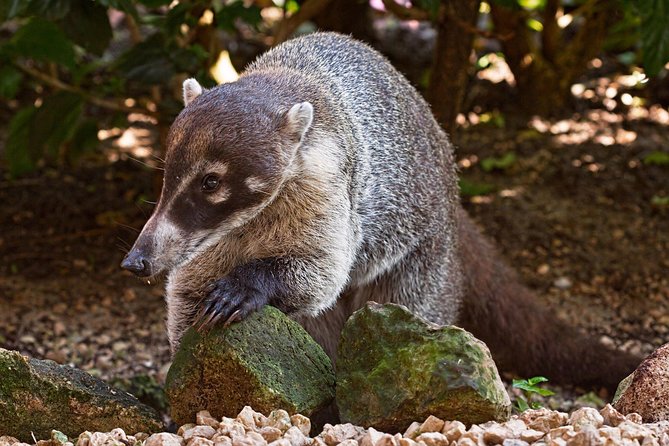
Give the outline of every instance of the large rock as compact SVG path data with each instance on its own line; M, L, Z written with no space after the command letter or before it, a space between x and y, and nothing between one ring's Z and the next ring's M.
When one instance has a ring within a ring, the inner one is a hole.
M344 327L338 350L336 399L342 421L365 426L371 426L387 432L403 431L412 421L432 415L449 420L457 419L467 424L507 420L510 414L511 404L487 346L462 329L450 326L438 327L412 314L404 307L392 304L369 303L365 307L353 314Z
M641 415L645 422L655 422L669 419L669 342L659 348L643 361L633 373L621 382L614 398L613 405L620 413L627 414L635 412Z
M291 413L301 413L308 416L329 404L334 398L334 373L331 362L319 345L314 341L302 327L275 308L267 307L228 327L216 327L203 336L191 327L185 334L167 376L166 393L171 406L171 417L179 424L194 422L197 411L208 410L214 417L235 416L246 404L261 412L268 413L275 409L283 409Z
M27 358L17 352L0 349L0 435L10 435L26 442L33 442L31 432L38 439L49 439L52 429L56 429L71 437L76 436L83 431L110 431L115 428L121 428L128 433L160 431L164 426L158 415L153 409L140 403L137 399L128 393L111 387L102 381L80 370L59 365L52 361L45 361Z

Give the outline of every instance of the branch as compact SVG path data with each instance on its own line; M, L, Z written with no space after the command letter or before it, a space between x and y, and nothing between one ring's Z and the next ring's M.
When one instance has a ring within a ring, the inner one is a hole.
M288 39L297 29L301 24L311 19L324 10L331 0L308 0L304 3L303 3L298 11L289 17L282 20L275 35L273 45L276 45Z
M85 98L89 102L94 105L111 110L126 113L139 113L156 117L157 113L148 110L144 108L129 107L122 103L98 97L93 95L86 91L74 86L65 83L56 78L15 61L15 66L25 73L49 86L53 88L78 94Z
M480 36L489 39L494 39L502 41L507 41L514 37L515 33L513 31L502 33L481 29L471 24L464 21L449 9L447 9L445 13L449 20L456 24L460 29L469 34L479 35Z
M427 11L422 10L412 7L408 8L395 2L395 0L383 0L383 3L386 9L398 18L402 20L415 20L422 21L429 20L430 17Z
M548 0L544 8L543 17L543 31L541 35L542 43L542 48L543 54L546 60L552 63L555 63L555 57L559 47L560 37L560 30L558 26L556 17L559 7L559 0Z

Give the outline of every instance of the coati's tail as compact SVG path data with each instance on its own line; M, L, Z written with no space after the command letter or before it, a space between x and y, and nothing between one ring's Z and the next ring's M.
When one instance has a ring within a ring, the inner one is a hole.
M514 271L506 265L469 217L461 208L458 216L461 257L463 261L466 292L459 323L488 345L497 364L502 370L512 371L525 378L541 375L547 377L552 382L592 387L601 386L612 389L640 363L641 358L609 348L560 319L546 307L541 305L536 296L520 282Z

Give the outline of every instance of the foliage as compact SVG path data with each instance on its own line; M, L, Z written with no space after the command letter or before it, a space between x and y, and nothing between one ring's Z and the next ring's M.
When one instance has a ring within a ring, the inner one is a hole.
M669 165L669 153L657 150L651 152L647 154L643 157L643 163L647 165L653 165L664 166Z
M547 378L541 376L538 376L527 379L514 379L512 383L513 387L522 390L523 396L516 397L516 403L515 408L520 412L530 409L536 409L542 407L538 402L532 401L533 395L539 395L544 397L554 395L554 392L540 387L539 384L548 382Z
M150 116L161 126L166 126L180 109L180 84L187 77L196 77L205 87L214 85L210 70L223 48L223 36L233 36L238 42L254 39L259 49L271 42L266 37L294 17L309 21L307 3L316 4L321 0L286 0L283 7L289 18L272 28L261 16L262 8L275 8L272 1L206 0L5 0L0 4L0 98L11 102L16 111L8 125L7 144L3 154L12 175L17 176L35 169L40 163L59 164L72 163L98 146L97 131L102 128L127 124L127 114L135 112ZM642 55L648 75L658 73L669 56L669 0L492 0L486 4L493 20L479 20L487 29L476 29L487 39L496 39L502 44L504 55L516 78L518 91L528 91L523 106L529 109L539 102L544 104L544 113L557 107L556 98L568 96L570 83L602 45L630 63L636 62L636 54ZM391 11L405 19L414 18L430 20L437 25L456 9L445 14L445 3L437 0L418 0L408 7L386 0L383 4L396 6ZM514 160L506 157L501 160L483 161L491 169L506 169ZM480 118L500 127L505 125L504 115L494 112ZM557 26L559 16L573 15L572 24ZM512 19L511 33L506 33L500 14ZM484 53L477 63L478 70L489 64ZM441 77L443 82L455 82L452 77L431 76L432 82ZM594 40L588 31L598 26L601 31ZM525 64L528 53L536 63ZM457 108L459 101L445 101ZM607 42L599 42L603 32ZM443 96L433 102L444 101Z
M464 178L460 178L459 183L459 187L461 195L468 197L474 196L485 195L495 191L495 186L487 183L483 183L471 181Z
M515 152L509 152L501 157L491 157L485 158L481 160L481 167L484 171L489 172L495 170L505 170L509 168L516 162L517 158Z
M643 66L647 75L656 76L669 59L669 0L617 0L606 4L610 14L619 15L618 20L609 30L607 38L609 48L613 47L619 50L630 49L641 52L639 59ZM596 7L596 0L565 0L550 2L546 0L492 0L493 4L518 11L524 16L527 28L537 33L542 33L547 25L547 21L556 17L549 17L545 14L548 3L558 3L565 13L575 16L571 23L579 23L575 19L586 14ZM616 13L615 8L620 8Z
M24 104L11 119L5 153L10 173L16 176L34 169L40 159L52 163L68 163L97 146L97 130L106 123L124 121L128 113L137 112L152 116L160 123L168 122L180 109L178 84L187 77L196 77L205 85L214 85L208 70L216 60L220 47L216 33L220 30L234 31L240 21L254 28L260 22L260 9L256 6L247 6L241 1L224 2L219 0L183 1L169 8L170 0L7 0L0 5L0 26L11 34L0 46L0 97ZM123 18L113 29L109 18L113 16ZM202 20L207 13L212 14L211 20Z

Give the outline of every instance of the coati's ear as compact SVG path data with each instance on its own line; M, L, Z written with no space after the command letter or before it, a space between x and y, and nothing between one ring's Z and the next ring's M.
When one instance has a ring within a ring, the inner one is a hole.
M184 105L187 106L195 99L202 94L203 90L200 84L193 78L189 78L183 82L183 95Z
M293 105L287 113L286 118L288 128L296 137L299 142L309 128L313 120L313 107L311 103L307 102L304 102Z

